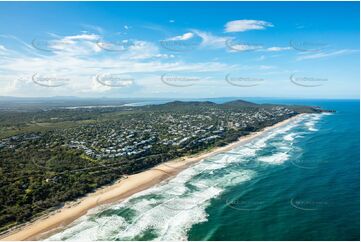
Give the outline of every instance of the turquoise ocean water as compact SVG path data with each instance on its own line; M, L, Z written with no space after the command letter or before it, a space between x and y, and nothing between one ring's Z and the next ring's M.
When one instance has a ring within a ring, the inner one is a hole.
M258 102L316 105L326 109L334 109L337 113L329 114L309 114L296 119L286 125L265 134L226 153L209 158L183 171L178 175L156 186L132 196L124 202L103 206L78 219L65 230L48 238L54 240L86 239L91 240L359 240L360 194L359 168L360 162L360 138L359 101L345 100L334 101L330 100L275 100L251 100Z

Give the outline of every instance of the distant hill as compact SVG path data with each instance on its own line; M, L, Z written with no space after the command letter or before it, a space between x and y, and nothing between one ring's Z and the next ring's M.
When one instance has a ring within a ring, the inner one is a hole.
M158 105L161 106L169 106L167 107L176 106L191 106L210 106L217 105L216 103L208 101L173 101L163 104Z
M227 102L221 105L228 106L259 106L258 104L242 100L236 100L228 102Z

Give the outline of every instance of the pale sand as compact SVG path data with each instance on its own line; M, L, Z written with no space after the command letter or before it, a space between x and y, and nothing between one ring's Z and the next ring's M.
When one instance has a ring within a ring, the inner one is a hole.
M136 193L151 187L162 181L167 179L177 174L191 165L203 159L232 149L259 136L265 132L276 128L286 124L297 117L298 115L261 130L242 137L237 141L225 146L216 148L190 157L182 157L159 165L149 170L128 176L126 179L123 178L116 183L100 189L75 202L69 203L62 208L45 216L41 217L33 222L29 223L2 236L0 240L39 240L48 237L53 234L62 230L66 226L81 216L85 215L89 210L103 204L115 202L119 202Z

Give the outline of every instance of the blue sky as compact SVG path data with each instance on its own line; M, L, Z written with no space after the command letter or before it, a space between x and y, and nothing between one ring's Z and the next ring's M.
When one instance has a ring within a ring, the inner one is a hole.
M0 96L42 96L122 97L157 97L190 98L238 96L243 97L331 98L359 98L359 2L152 2L20 2L16 3L0 2Z

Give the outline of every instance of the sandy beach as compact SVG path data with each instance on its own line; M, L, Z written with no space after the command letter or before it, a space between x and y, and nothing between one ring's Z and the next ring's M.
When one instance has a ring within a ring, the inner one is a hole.
M237 141L223 147L218 147L208 151L189 157L184 157L163 163L151 169L124 178L111 185L99 189L95 192L88 195L74 202L69 202L62 208L45 216L39 218L33 222L29 223L2 236L0 240L41 240L61 230L78 218L86 214L89 210L101 205L110 203L119 202L136 193L151 187L161 182L174 176L191 165L204 159L220 153L226 152L251 140L261 135L265 132L283 126L299 116L298 115L261 130L242 137Z

